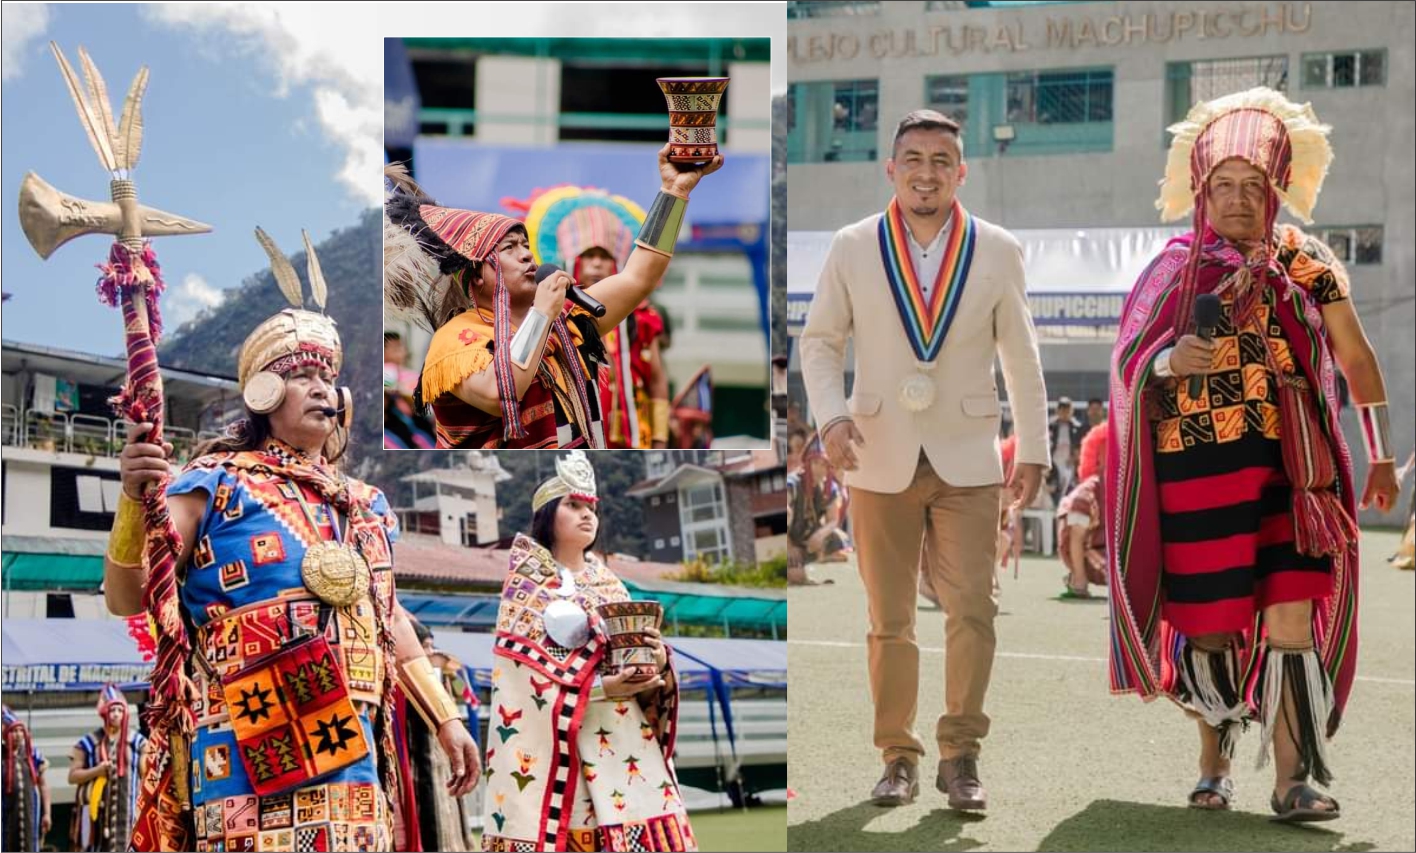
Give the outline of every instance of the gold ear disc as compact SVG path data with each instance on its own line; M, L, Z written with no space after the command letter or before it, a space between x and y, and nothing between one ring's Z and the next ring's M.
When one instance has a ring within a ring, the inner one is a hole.
M249 410L258 414L268 414L278 409L285 395L285 380L279 375L269 371L261 371L252 376L247 382L242 392L244 401Z

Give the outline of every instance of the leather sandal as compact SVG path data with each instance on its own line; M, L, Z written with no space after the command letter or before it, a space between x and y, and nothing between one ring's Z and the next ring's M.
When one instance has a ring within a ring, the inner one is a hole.
M1334 798L1317 791L1305 784L1299 784L1292 787L1283 797L1281 801L1276 793L1271 797L1271 808L1276 814L1268 819L1274 822L1289 823L1318 822L1334 820L1341 816L1340 805ZM1319 809L1312 807L1319 803L1329 803L1331 808Z
M1230 810L1234 792L1234 784L1232 778L1225 776L1201 777L1189 796L1189 807L1193 809L1206 810ZM1201 799L1202 795L1211 795L1219 798L1221 802L1216 805Z

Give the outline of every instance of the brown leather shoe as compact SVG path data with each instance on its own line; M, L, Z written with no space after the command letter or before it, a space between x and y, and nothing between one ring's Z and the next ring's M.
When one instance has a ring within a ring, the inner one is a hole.
M890 762L886 767L883 775L872 791L872 801L876 806L893 807L911 804L919 794L918 770L914 763L902 758L898 758Z
M979 780L977 769L977 758L970 756L965 756L954 759L940 760L936 785L939 791L947 795L949 808L956 810L986 810L987 794Z

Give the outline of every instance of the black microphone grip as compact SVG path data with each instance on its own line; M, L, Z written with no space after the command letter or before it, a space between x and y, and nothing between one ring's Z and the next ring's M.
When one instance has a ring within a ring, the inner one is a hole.
M604 316L607 310L603 304L577 286L573 285L567 288L565 296L570 301L598 318ZM538 266L535 275L535 282L539 285L542 281L561 269L556 264L546 263Z
M1201 373L1193 373L1189 378L1188 395L1193 400L1199 398L1203 390L1203 381L1205 374ZM1206 341L1213 341L1213 328L1197 328L1196 335L1200 338Z
M1196 336L1208 342L1213 341L1216 329L1221 320L1223 308L1220 298L1212 293L1197 295L1193 309L1193 317L1196 328ZM1203 391L1204 373L1196 373L1189 376L1188 392L1190 399L1198 399Z

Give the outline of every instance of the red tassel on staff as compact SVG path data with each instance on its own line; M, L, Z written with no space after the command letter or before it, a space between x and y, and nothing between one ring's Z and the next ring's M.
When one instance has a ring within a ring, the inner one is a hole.
M136 819L130 842L133 849L190 849L193 835L188 787L189 747L196 722L192 710L198 692L184 669L192 648L181 617L176 578L176 558L183 545L168 512L164 481L144 491L142 498L147 535L144 559L149 576L144 587L143 607L156 629L156 657L151 677L150 699L145 714L150 732L145 751L149 764L140 768L141 781ZM163 288L162 275L150 243L132 249L121 240L114 244L97 286L100 301L122 308L128 367L127 381L119 395L110 400L117 414L135 422L155 425L145 440L161 443L165 403L156 348L160 327L157 298Z

